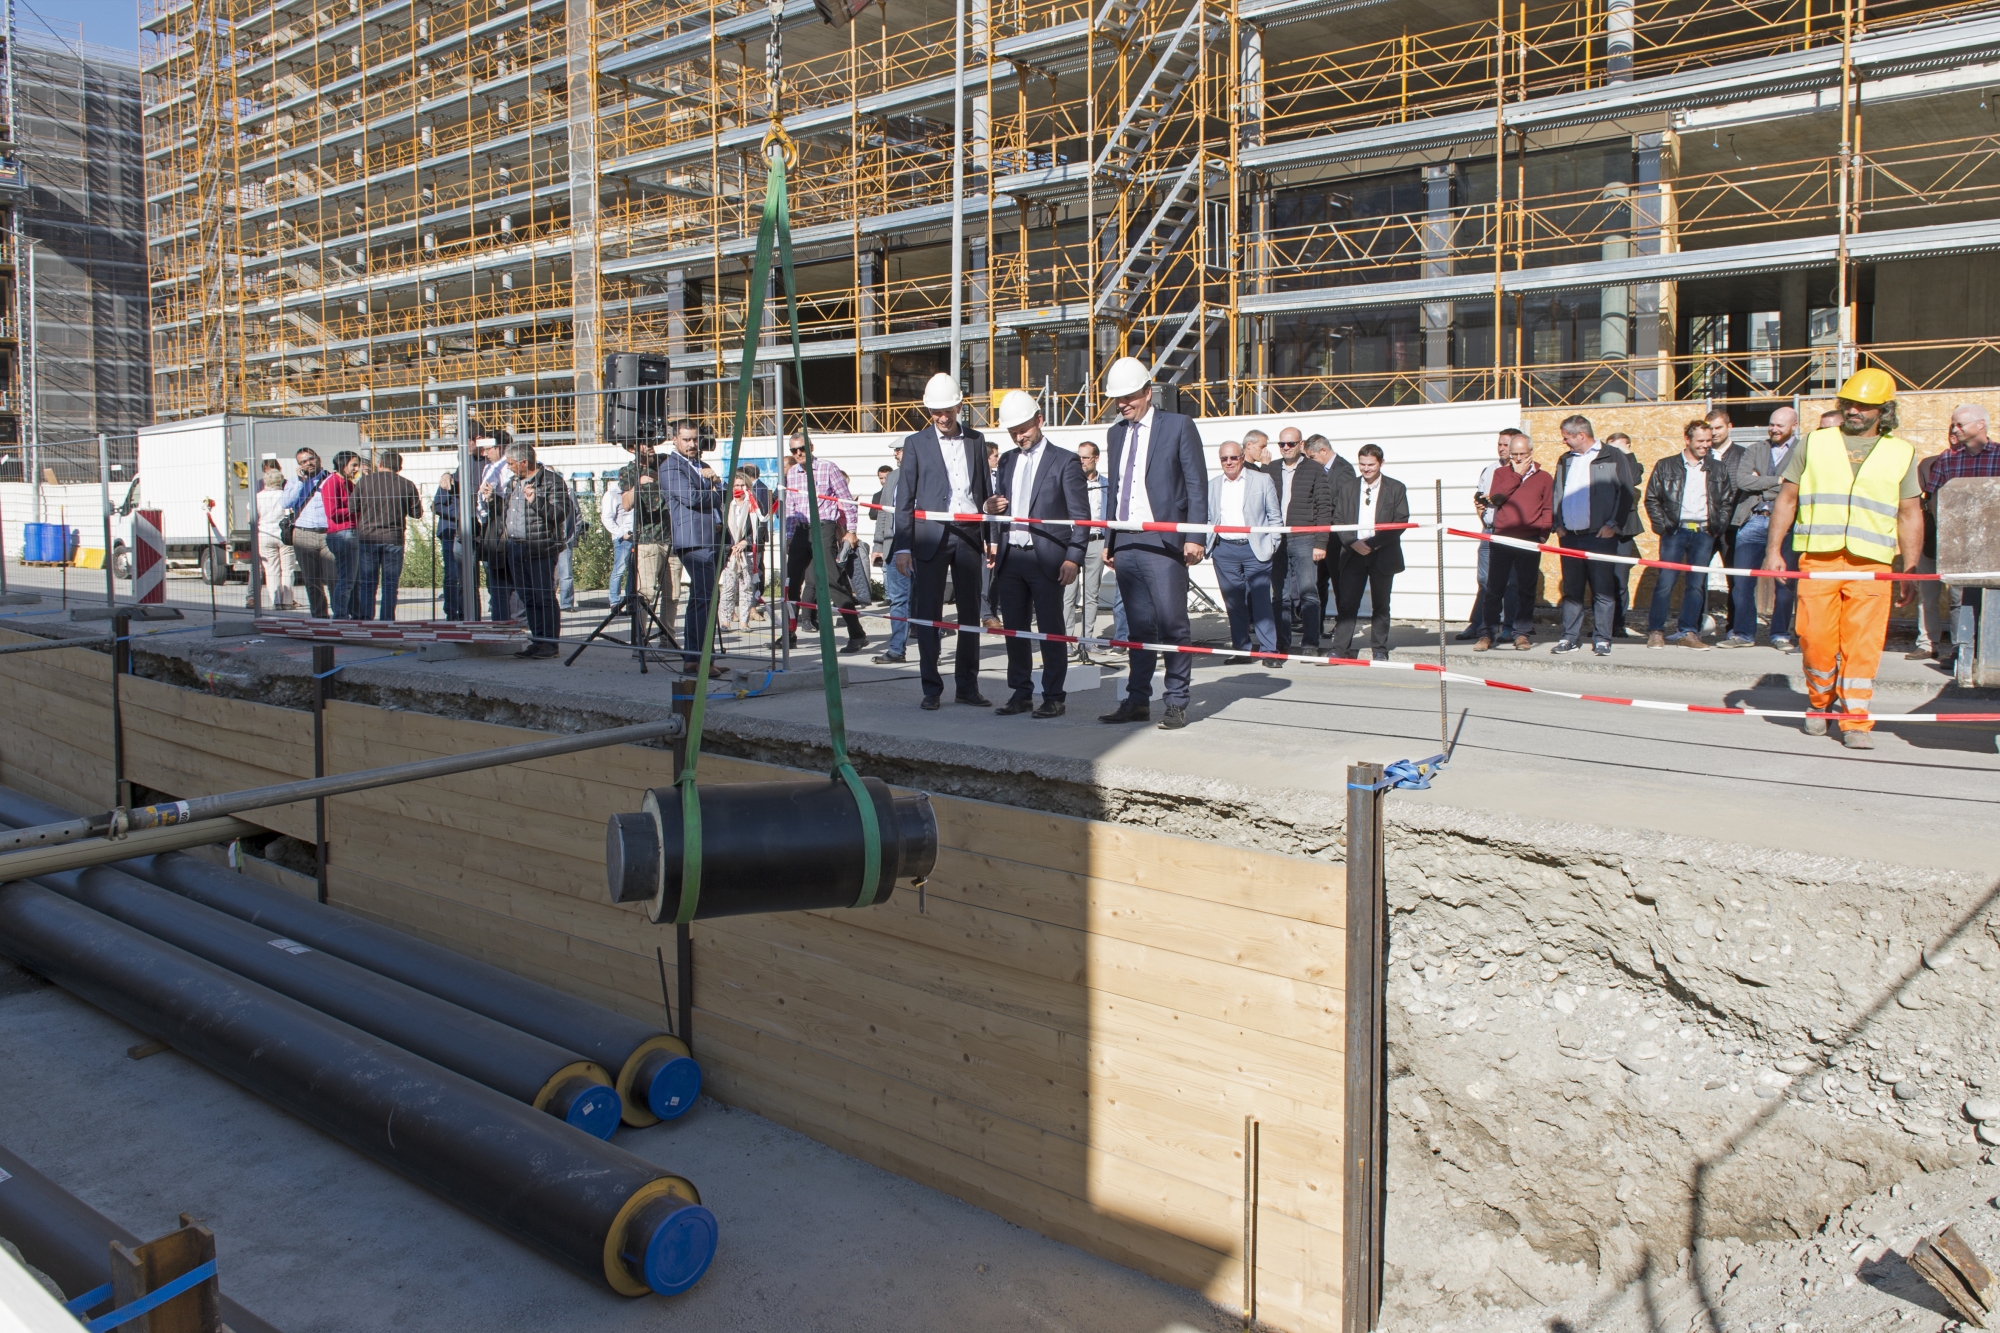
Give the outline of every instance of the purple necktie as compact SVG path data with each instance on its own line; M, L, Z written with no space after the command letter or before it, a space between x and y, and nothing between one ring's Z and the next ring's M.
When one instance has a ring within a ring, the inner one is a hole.
M1120 521L1129 520L1133 477L1137 469L1137 445L1141 427L1136 421L1129 428L1126 442L1124 474L1121 483L1121 497L1118 517Z

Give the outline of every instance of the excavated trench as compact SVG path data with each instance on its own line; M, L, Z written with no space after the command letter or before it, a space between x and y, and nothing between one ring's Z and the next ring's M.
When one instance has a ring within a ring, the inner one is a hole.
M1746 1243L1809 1236L1854 1201L1912 1176L1992 1161L2000 1121L1980 1129L1961 1112L1966 1099L2000 1096L2000 913L1995 884L1966 874L1730 846L1704 840L1395 803L1388 818L1388 894L1392 914L1387 1327L1425 1328L1495 1307L1547 1306L1615 1289L1642 1271L1692 1277L1704 1242ZM937 791L1339 862L1343 812L1338 803L1120 769L903 740L876 743L856 744L871 774ZM559 732L660 716L660 705L588 695L552 697L445 677L430 685L360 667L334 679L334 698ZM140 655L141 674L267 703L304 705L309 689L303 666L278 654L195 645ZM826 754L807 730L728 712L710 713L709 749L745 758L823 769ZM1794 795L1775 792L1771 818L1801 818Z

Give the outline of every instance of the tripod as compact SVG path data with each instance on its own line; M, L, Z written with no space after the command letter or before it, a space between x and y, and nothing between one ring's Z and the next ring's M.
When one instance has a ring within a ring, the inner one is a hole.
M564 661L565 666L571 665L590 647L601 638L611 644L634 647L641 674L648 674L648 645L656 635L678 653L681 647L670 629L660 621L644 598L638 593L636 582L637 542L628 549L625 566L623 594L586 638ZM622 617L629 618L629 638L620 641L608 633L609 626Z

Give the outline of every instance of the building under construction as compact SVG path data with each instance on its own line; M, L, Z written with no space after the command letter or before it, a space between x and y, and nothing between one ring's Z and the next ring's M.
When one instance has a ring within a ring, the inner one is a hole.
M1095 415L1089 386L1113 355L1138 354L1206 414L1513 397L1535 405L1700 399L1765 404L1821 392L1857 362L1885 365L1907 389L2000 383L2000 103L2000 6L1927 0L1568 0L1555 4L1259 0L1214 4L993 0L883 4L831 25L805 0L784 0L781 105L771 107L764 65L771 10L751 3L587 0L181 0L142 14L156 413L162 421L224 410L399 413L474 398L558 399L482 409L547 439L594 439L561 396L596 389L609 352L665 356L696 412L727 409L745 331L746 283L766 181L762 146L775 114L800 153L791 180L809 409L821 430L895 429L927 376L954 363L971 397L1028 385L1065 421ZM759 336L779 355L783 316L767 310ZM760 405L796 397L765 375Z

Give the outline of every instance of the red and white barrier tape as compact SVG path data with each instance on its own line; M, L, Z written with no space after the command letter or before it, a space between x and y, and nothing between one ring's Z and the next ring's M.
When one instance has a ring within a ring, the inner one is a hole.
M255 617L252 623L259 634L306 641L366 644L399 643L525 643L528 629L523 621L467 622L443 620L395 621L340 619L326 620L291 617Z
M1934 573L1918 573L1847 571L1801 571L1702 566L1600 552L1590 552L1508 537L1447 527L1446 535L1569 557L1700 574L1721 574L1726 576L1800 580L1843 581L1937 582L1943 577ZM1966 582L2000 581L2000 570L1952 576Z
M1702 574L1796 580L1846 581L1939 582L1943 576L1933 573L1765 570L1691 565L1646 558L1580 550L1447 526L1443 530L1449 536L1582 559ZM1140 523L1127 521L1054 519L942 511L915 511L916 519L955 523L990 523L998 525L1063 525L1127 532L1165 532L1236 535L1263 534L1280 535L1358 532L1363 524L1250 526L1183 523ZM1418 536L1436 532L1438 525L1433 523L1372 524L1376 532L1403 532ZM2000 570L1952 576L1958 582L2000 582ZM889 506L857 501L862 507L880 510Z
M1515 693L1538 694L1602 704L1698 714L1789 719L1867 717L1875 721L1967 723L2000 722L2000 713L1849 713L1766 709L1654 701L1553 689L1491 679L1447 670L1434 663L1385 661L1168 644L1001 629L867 611L841 611L837 614L854 614L952 633L963 633L1089 647L1228 657L1432 674L1448 681ZM792 603L800 610L814 610L814 603Z

